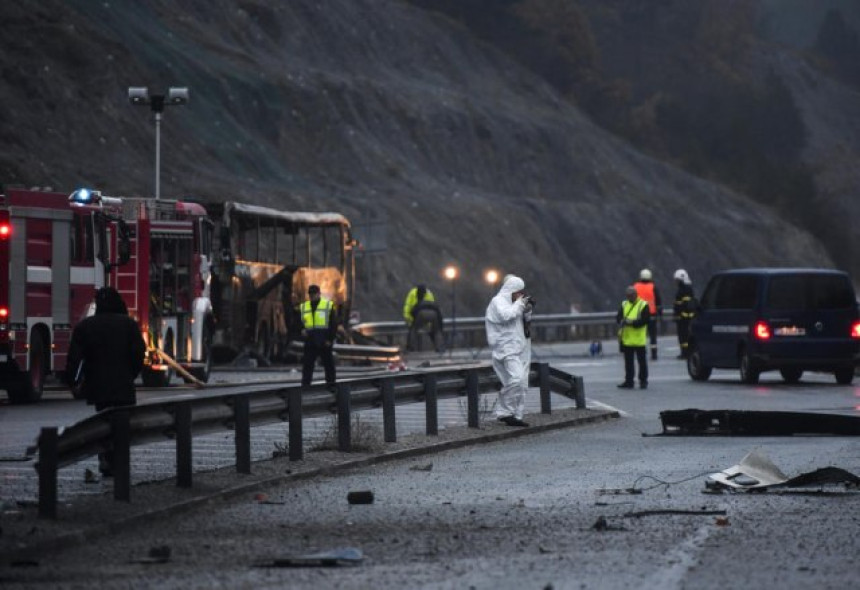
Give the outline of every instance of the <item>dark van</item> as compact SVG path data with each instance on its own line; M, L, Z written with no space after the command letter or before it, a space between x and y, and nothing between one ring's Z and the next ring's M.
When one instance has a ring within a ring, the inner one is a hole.
M851 384L860 356L860 311L850 277L842 271L815 269L777 269L763 268L730 270L718 273L710 279L699 302L697 314L691 323L690 350L687 360L688 373L693 380L702 381L709 379L713 368L739 368L742 383L757 383L761 372L778 369L786 382L797 382L805 371L832 372L838 384Z

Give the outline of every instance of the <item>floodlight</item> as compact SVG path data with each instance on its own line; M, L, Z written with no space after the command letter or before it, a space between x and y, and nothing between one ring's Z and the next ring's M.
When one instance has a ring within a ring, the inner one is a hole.
M131 103L137 105L147 105L150 103L150 99L147 87L128 87L128 98Z

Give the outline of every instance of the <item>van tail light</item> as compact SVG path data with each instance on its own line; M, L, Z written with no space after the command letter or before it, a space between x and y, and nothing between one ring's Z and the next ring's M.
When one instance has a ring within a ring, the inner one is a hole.
M760 321L755 324L753 329L755 338L758 340L767 340L771 338L772 334L770 327L767 322Z
M860 320L856 320L852 325L851 330L851 338L860 340Z
M0 306L0 323L3 323L8 319L9 313L8 307L4 306Z

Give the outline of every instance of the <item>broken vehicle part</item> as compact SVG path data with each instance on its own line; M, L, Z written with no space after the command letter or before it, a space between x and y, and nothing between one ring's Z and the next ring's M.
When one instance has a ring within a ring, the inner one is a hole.
M764 455L756 451L752 451L745 456L739 464L717 473L711 474L706 482L706 488L721 489L746 490L751 491L772 488L783 488L816 487L829 484L837 485L842 484L852 487L860 487L860 477L840 468L834 467L826 467L790 478L786 475Z
M806 412L717 410L687 409L662 411L660 415L664 435L728 435L763 436L820 435L860 435L860 417L855 416Z

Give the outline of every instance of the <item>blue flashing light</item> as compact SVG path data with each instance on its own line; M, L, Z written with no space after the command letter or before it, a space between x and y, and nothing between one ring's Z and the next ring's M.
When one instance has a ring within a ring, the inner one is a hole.
M69 200L74 203L85 205L87 205L99 202L100 198L100 192L85 188L80 188L71 193Z

